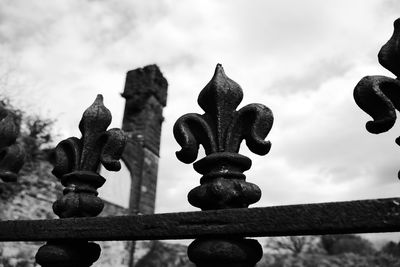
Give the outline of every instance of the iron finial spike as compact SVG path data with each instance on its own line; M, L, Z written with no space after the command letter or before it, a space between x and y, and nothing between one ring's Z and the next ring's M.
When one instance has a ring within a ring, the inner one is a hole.
M243 93L241 87L235 82L226 76L220 63L216 68L213 77L200 93L198 100L199 106L206 112L203 115L192 113L187 114L179 118L174 126L174 136L182 148L177 154L178 159L186 163L192 163L197 159L197 155L200 143L204 147L206 155L218 152L229 152L238 153L241 142L244 140L252 152L262 155L267 154L271 146L270 142L264 140L271 128L273 123L273 116L271 110L262 104L251 104L244 107L237 111L236 110L243 98Z
M217 64L213 77L199 94L198 103L205 113L201 115L193 113L186 114L179 118L174 126L174 136L182 149L176 153L178 159L185 163L193 163L197 158L200 144L204 147L206 156L194 163L193 167L199 173L203 175L200 181L200 185L190 191L187 198L191 204L204 210L236 208L246 208L260 199L261 191L257 185L247 182L243 172L249 169L252 161L247 157L239 154L240 143L244 140L251 151L260 155L268 154L271 146L270 142L264 140L268 134L273 124L273 116L271 110L262 104L251 104L236 110L243 98L243 92L240 86L226 75L221 64ZM188 251L189 258L199 266L216 266L216 263L223 264L236 263L240 262L241 266L253 266L262 257L262 249L259 243L255 240L240 238L234 239L197 239L189 246Z
M371 76L367 76L361 79L356 86L353 94L356 104L364 111L371 116L373 120L366 122L366 129L371 133L378 134L390 130L395 123L397 117L396 114L396 110L400 111L400 82L399 78L400 74L400 19L397 19L394 23L394 30L393 34L387 43L383 45L378 55L379 63L394 74L397 78L393 78L379 75ZM398 137L395 142L400 146L400 137ZM400 179L400 173L398 175Z
M394 26L394 30L392 35L385 45L384 44L378 54L378 60L381 65L393 73L396 77L400 77L400 18L396 19L393 24Z
M372 117L373 121L367 122L366 127L369 132L377 134L388 131L394 125L396 118L396 109L400 110L400 82L398 78L393 78L379 75L377 76L367 76L361 79L354 89L354 98L358 106ZM399 77L400 71L400 19L397 19L394 23L394 33L387 43L382 47L378 55L380 64Z
M111 122L111 112L103 105L103 96L99 94L91 106L84 111L82 118L79 124L79 128L82 134L82 138L71 137L60 142L55 149L56 159L55 166L53 170L53 174L60 179L65 188L62 195L53 205L54 212L61 218L82 217L93 217L98 215L102 211L104 204L102 200L98 196L97 189L103 185L106 179L98 174L100 163L107 169L113 171L119 170L121 166L119 161L122 155L126 140L126 136L122 130L116 128L107 130ZM99 257L101 249L98 244L85 241L79 241L61 242L53 241L41 247L36 255L36 260L42 267L61 266L78 266L87 267L92 265Z

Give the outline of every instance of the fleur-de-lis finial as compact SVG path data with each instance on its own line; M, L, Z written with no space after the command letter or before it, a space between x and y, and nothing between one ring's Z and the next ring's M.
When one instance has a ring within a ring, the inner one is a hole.
M5 182L15 182L17 179L17 174L22 167L24 160L25 155L24 151L21 146L15 143L18 136L20 130L19 125L16 120L15 114L8 110L0 103L0 178Z
M55 149L56 161L53 174L58 177L66 188L63 197L54 203L53 208L55 213L61 217L74 217L97 216L101 211L103 207L103 203L101 199L97 197L97 193L96 189L101 187L106 180L97 173L100 163L108 170L114 171L118 171L121 167L119 160L122 154L126 140L125 134L119 129L114 128L107 131L107 128L111 122L111 113L103 104L103 97L99 94L94 102L84 113L80 122L79 127L82 134L82 138L71 137L60 142Z
M206 113L202 115L191 113L185 115L178 119L174 127L174 134L177 141L182 147L182 150L176 153L179 160L186 163L190 163L196 160L198 151L199 144L202 144L207 155L219 152L227 152L238 153L241 140L245 139L248 146L251 151L257 154L264 155L269 152L271 145L269 141L264 141L272 126L273 120L272 112L266 107L260 104L251 104L244 107L238 111L235 110L242 100L243 94L241 87L235 82L226 76L221 65L219 63L215 70L214 76L201 92L198 99L198 104Z
M56 201L53 205L54 212L61 218L80 217L89 217L96 216L102 211L104 204L102 200L98 197L97 189L103 185L106 180L98 174L99 168L101 163L107 170L118 171L121 167L119 160L122 154L125 145L126 139L124 132L116 128L108 130L107 129L111 122L111 113L103 104L103 97L99 94L94 102L84 113L80 122L79 127L82 134L82 138L71 137L60 142L55 149L56 159L55 166L52 173L59 178L65 187L63 191L63 196ZM63 266L79 266L86 267L90 266L99 258L101 249L98 244L82 240L72 241L52 241L41 247L36 255L36 262L44 267Z
M273 124L273 116L271 110L262 104L250 104L236 111L243 97L243 92L239 85L225 75L222 65L218 64L211 80L200 93L198 103L205 112L203 115L192 113L184 115L178 119L174 126L174 136L182 149L176 153L178 159L185 163L192 163L197 159L198 151L201 144L207 156L194 163L194 169L201 174L200 185L189 192L188 199L191 204L204 210L235 208L246 208L260 199L261 191L257 185L247 182L243 172L249 169L251 165L251 159L239 154L240 143L244 140L251 151L260 155L268 154L271 146L270 142L264 140L268 134ZM228 239L197 239L188 247L188 255L191 261L195 262L197 267L214 266L254 266L260 259L262 255L262 248L256 240L242 238Z
M367 76L361 79L354 89L354 98L357 104L360 108L371 116L374 120L366 122L366 128L370 133L378 134L387 131L392 128L396 120L396 109L400 110L400 33L400 19L397 19L394 23L394 31L392 36L388 41L381 49L378 55L379 63L394 74L397 78L392 78L384 76ZM395 142L400 146L400 137L398 137Z
M251 165L250 159L238 153L241 142L244 140L251 151L262 156L269 152L271 145L269 141L264 141L273 124L273 116L271 110L262 104L250 104L236 111L243 97L242 89L238 84L226 76L222 67L219 63L211 80L200 93L198 103L205 112L203 115L192 113L184 115L178 119L174 126L174 136L183 149L176 153L178 159L185 163L190 163L196 160L200 143L204 148L207 156L194 164L195 170L203 175L200 186L192 190L189 194L189 201L192 205L205 209L246 207L259 200L261 193L256 185L245 182L245 176L243 172L249 169ZM216 194L215 187L223 184L227 189L224 194ZM208 195L211 198L204 198L204 194Z

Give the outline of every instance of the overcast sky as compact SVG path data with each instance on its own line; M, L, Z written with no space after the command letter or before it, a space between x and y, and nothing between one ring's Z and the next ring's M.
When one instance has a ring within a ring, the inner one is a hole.
M242 0L204 1L173 0L163 1L90 1L74 0L40 1L0 0L0 76L14 102L35 112L57 119L56 128L62 138L80 135L77 127L83 110L92 103L98 92L105 96L105 104L113 114L113 126L121 126L124 102L119 94L123 90L125 74L128 70L154 63L158 64L169 83L168 102L164 116L156 212L196 210L187 203L186 196L188 191L198 185L200 175L176 159L174 153L179 148L172 136L172 127L177 118L186 113L193 112L203 113L196 103L198 94L211 78L216 64L221 62L227 75L241 85L245 94L241 106L256 102L264 104L273 110L275 120L274 125L267 139L272 142L271 152L263 157L252 154L245 148L242 153L253 159L253 168L246 173L248 181L258 184L264 194L255 206L348 200L400 196L400 186L396 173L400 168L400 148L393 142L400 133L400 126L395 127L390 132L376 136L368 133L364 126L369 117L356 106L352 96L353 88L362 77L370 74L394 76L379 65L376 56L380 48L392 34L394 20L400 16L400 0L318 1L248 1ZM100 194L120 204L126 204L128 192L127 179L111 177Z

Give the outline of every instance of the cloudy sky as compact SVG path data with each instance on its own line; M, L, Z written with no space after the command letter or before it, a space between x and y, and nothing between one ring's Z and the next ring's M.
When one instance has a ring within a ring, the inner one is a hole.
M263 195L257 206L348 200L399 196L400 186L396 173L400 168L400 150L393 141L400 132L398 125L388 133L376 136L366 132L364 125L369 118L355 104L352 96L353 88L363 76L371 74L393 75L378 65L376 54L392 33L394 20L400 16L400 4L399 0L271 1L244 0L198 1L183 0L137 1L120 0L100 1L64 0L40 1L0 0L0 80L3 90L16 104L48 117L57 118L56 128L62 139L72 135L80 136L77 127L83 110L92 103L98 92L105 96L105 104L113 113L113 126L121 126L124 102L119 94L123 89L126 71L149 64L157 63L169 82L168 105L164 112L165 120L163 130L156 211L161 212L195 210L186 201L188 191L198 185L200 176L190 166L179 162L173 154L179 148L172 136L172 127L177 118L188 112L202 112L196 103L198 94L211 78L216 64L223 64L226 74L242 86L244 93L243 105L255 102L262 103L271 108L276 120L268 138L272 143L271 153L262 157L243 149L243 153L253 159L253 169L247 172L248 181L255 183L262 189ZM128 191L126 178L113 176L100 193L106 198L126 206Z

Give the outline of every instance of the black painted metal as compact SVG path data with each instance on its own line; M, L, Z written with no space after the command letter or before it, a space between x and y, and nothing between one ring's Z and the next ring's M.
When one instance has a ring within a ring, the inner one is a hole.
M245 139L247 145L252 152L262 155L269 153L271 145L269 141L264 141L273 124L273 116L271 110L262 104L250 104L236 111L243 97L243 92L239 85L225 75L222 65L218 64L211 80L200 93L198 100L199 106L206 112L202 115L191 113L180 117L174 125L174 136L183 149L175 154L183 163L191 163L196 160L200 143L205 148L206 157L194 163L194 169L202 175L199 186L191 190L188 195L188 199L191 204L204 210L226 209L233 208L246 208L260 199L261 191L257 185L247 182L243 172L249 169L251 165L250 159L238 153L241 142ZM234 239L230 238L209 239L198 238L188 247L188 255L190 260L198 266L253 266L262 258L262 247L256 240L244 239L244 236L238 236Z
M53 210L60 218L83 217L93 217L98 215L102 211L104 204L102 200L98 197L97 189L104 184L105 179L96 172L98 172L100 163L107 169L113 171L118 171L121 167L119 160L122 154L126 139L124 133L119 129L107 129L111 122L111 113L103 104L103 97L99 94L95 101L84 113L80 122L79 127L82 134L81 138L72 137L62 141L56 146L56 162L53 170L53 174L58 177L65 188L63 191L63 196L53 204ZM62 241L49 238L49 242L40 248L36 256L37 263L44 267L75 266L85 267L90 266L99 258L101 249L96 243L91 243L85 240L74 240Z
M384 76L367 76L361 79L354 89L354 98L357 104L360 108L371 116L374 120L366 122L366 128L370 133L378 134L390 130L394 125L396 118L396 110L400 110L400 82L399 78L400 74L400 19L397 19L394 23L394 31L392 36L386 44L381 49L378 55L379 63L394 74L397 78L392 78ZM398 137L395 142L400 146L400 137ZM400 171L398 176L400 179Z
M69 218L53 220L4 221L0 222L0 241L34 241L57 240L147 240L178 239L236 237L286 236L291 235L320 235L327 234L360 233L395 232L400 230L400 198L390 198L386 199L380 199L325 203L257 208L249 208L162 214L108 217L78 218Z

